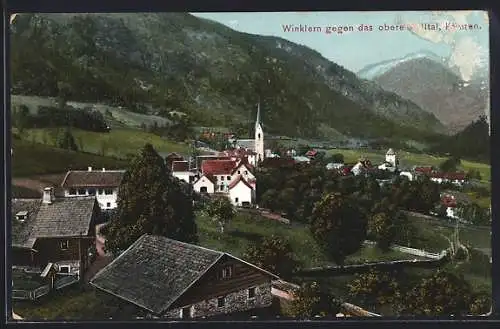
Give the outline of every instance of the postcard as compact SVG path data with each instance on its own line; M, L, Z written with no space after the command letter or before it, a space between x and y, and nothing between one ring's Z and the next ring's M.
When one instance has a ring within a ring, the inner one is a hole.
M349 317L448 317L488 316L492 308L490 121L488 13L480 11L396 12L152 13L23 13L10 16L12 178L11 195L11 291L12 319L17 321L110 320L211 320L343 319Z

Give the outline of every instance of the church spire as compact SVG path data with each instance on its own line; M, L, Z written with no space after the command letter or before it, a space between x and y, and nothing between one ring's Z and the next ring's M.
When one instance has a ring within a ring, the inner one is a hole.
M257 125L261 124L261 120L260 107L260 96L259 99L257 106L257 110L256 125Z

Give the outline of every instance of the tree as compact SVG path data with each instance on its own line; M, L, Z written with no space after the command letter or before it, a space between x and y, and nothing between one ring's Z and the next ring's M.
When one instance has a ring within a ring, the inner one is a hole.
M457 168L461 163L461 162L460 158L454 156L445 160L439 165L439 169L443 172L453 172L457 170Z
M396 210L386 209L386 210L374 213L368 220L368 236L376 242L378 247L383 251L387 251L393 242L397 239L398 235L406 231L406 226L410 224L406 216L401 212Z
M366 216L354 205L350 199L339 193L332 193L326 195L316 204L311 217L311 231L315 240L332 258L338 265L343 265L346 257L360 249L366 237L367 223Z
M331 160L331 162L338 163L344 163L344 158L343 154L339 153L335 153L337 154L332 155Z
M249 245L244 255L244 259L257 266L265 269L272 273L284 278L288 278L295 272L298 267L298 265L293 256L293 251L290 244L287 240L275 235L271 235L270 237L267 237L255 244Z
M450 272L443 271L439 271L430 277L424 278L410 291L406 295L406 301L404 304L404 313L415 315L435 316L448 315L463 315L469 312L472 296L472 290L470 285L462 276L458 276Z
M112 217L106 237L106 249L116 254L128 247L142 235L146 233L163 236L188 243L196 242L196 224L194 220L193 203L193 192L190 186L171 176L163 158L156 152L151 144L146 144L140 153L132 159L130 167L125 173L118 194L118 206L116 210L116 216Z
M78 151L78 147L72 134L69 128L66 128L59 136L57 142L57 146L60 148L74 151Z
M354 279L348 284L348 288L351 295L352 296L357 299L368 305L383 305L390 304L392 305L399 301L401 296L401 289L395 277L395 273L385 272L370 269L367 273L356 274Z
M231 222L234 217L236 212L229 198L222 196L217 196L210 199L205 208L205 211L208 216L219 225L220 232L222 235L227 224Z
M61 81L57 82L58 97L59 107L63 109L66 104L68 99L71 97L72 93L72 87L69 83Z
M489 294L485 292L480 292L475 294L472 298L472 301L470 305L470 311L472 315L482 315L487 313L491 311L492 305L492 301L491 294Z
M18 108L14 110L13 117L13 122L15 126L18 130L19 134L21 134L25 131L23 130L28 127L30 116L29 108L25 105L21 104Z
M276 210L276 201L278 197L278 192L274 189L268 189L260 198L260 206L265 208L269 208L272 212Z
M323 291L317 282L303 284L299 290L295 293L295 299L291 301L289 305L285 310L286 315L296 318L307 319L317 316L335 315L340 311L341 305L340 301L337 300L328 293Z

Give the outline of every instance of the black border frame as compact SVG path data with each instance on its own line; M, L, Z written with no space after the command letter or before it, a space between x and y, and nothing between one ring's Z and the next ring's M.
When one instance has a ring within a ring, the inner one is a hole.
M201 12L228 12L232 11L245 12L286 11L367 11L418 10L488 10L490 18L490 87L491 107L490 111L492 155L491 159L492 205L492 232L500 232L500 214L500 205L493 196L500 195L500 159L494 156L494 146L500 144L500 134L495 128L500 126L500 84L497 79L500 70L495 59L500 58L500 11L491 8L492 1L479 0L457 1L439 5L436 1L424 0L397 4L384 1L362 0L351 0L347 2L319 1L290 1L282 3L258 0L251 1L221 0L206 2L187 0L176 2L156 0L118 0L114 1L90 0L77 2L50 0L2 0L3 12L3 63L2 68L4 86L10 86L8 41L9 19L11 13L34 12L152 12L156 11ZM487 318L476 317L468 319L453 320L448 318L424 319L393 319L389 318L377 319L356 319L325 321L234 321L163 322L135 321L126 322L108 321L104 322L90 321L54 322L17 322L10 320L11 309L9 303L1 303L10 326L28 323L40 326L60 327L69 325L76 327L99 324L115 326L142 324L146 326L170 325L203 327L208 325L221 326L262 327L268 326L284 328L303 327L317 328L329 326L356 327L372 325L393 326L408 325L415 328L419 325L445 327L463 325L479 326L487 328L498 328L500 324L500 287L500 266L494 266L500 263L500 235L492 233L493 281L493 315ZM10 214L10 139L10 103L9 90L4 88L4 98L2 116L4 136L1 148L3 157L0 182L5 187L1 205L4 215ZM10 242L10 223L5 215L2 235L3 255L5 269L11 268L8 253ZM10 279L10 271L2 271L2 291L7 295Z

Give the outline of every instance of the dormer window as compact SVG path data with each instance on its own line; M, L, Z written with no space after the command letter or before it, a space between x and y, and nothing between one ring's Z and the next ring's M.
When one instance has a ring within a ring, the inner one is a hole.
M24 222L27 218L28 216L28 212L26 211L21 211L16 214L16 219L20 222Z
M63 250L67 250L69 247L69 242L68 240L64 240L60 242L60 249Z

